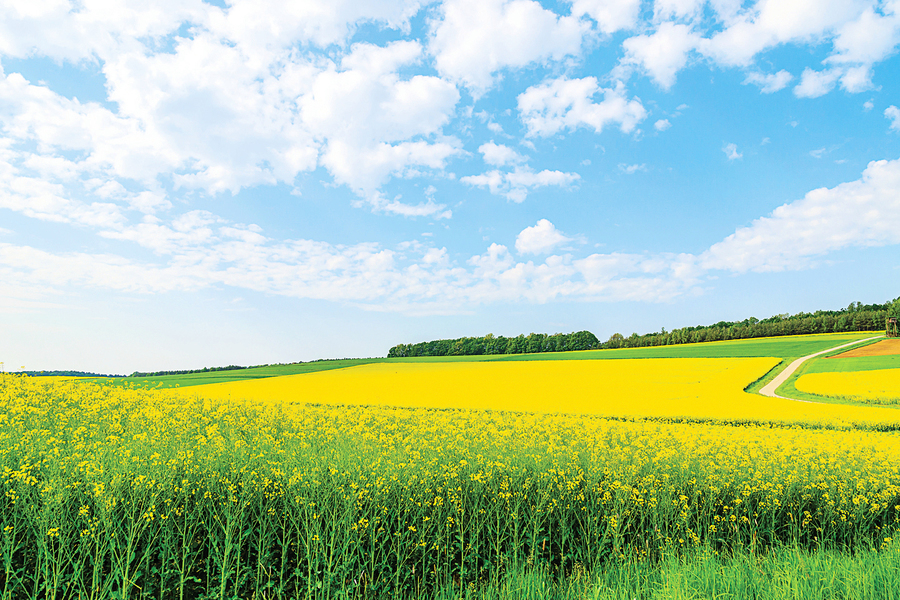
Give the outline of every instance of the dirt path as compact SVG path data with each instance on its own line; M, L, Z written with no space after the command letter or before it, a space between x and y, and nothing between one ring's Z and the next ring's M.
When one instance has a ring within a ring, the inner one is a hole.
M810 359L823 354L871 340L879 338L884 336L879 335L864 339L855 341L824 350L795 360L769 383L759 390L760 395L803 402L808 402L780 396L775 393L776 389L794 373L801 364Z

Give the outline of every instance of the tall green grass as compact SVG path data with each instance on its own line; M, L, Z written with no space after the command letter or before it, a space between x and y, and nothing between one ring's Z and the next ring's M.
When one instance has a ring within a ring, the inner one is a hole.
M705 548L683 556L670 556L656 562L642 561L613 561L592 572L576 571L563 578L554 577L545 571L520 565L484 585L460 589L450 586L442 588L436 596L440 600L685 600L689 599L742 600L894 600L900 596L900 551L894 546L882 551L865 549L850 553L824 549L811 551L782 547L760 554L751 554L743 550L721 555Z

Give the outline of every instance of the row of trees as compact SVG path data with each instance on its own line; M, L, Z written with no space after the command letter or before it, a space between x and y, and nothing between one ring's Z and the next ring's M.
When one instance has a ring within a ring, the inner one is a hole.
M595 349L630 348L778 336L822 333L885 330L887 317L900 318L900 297L892 302L866 305L854 301L845 309L833 311L817 311L813 313L782 314L763 319L751 318L736 322L722 321L713 325L681 328L668 332L664 329L658 332L641 335L634 333L628 337L616 332L605 342L600 342L591 332L583 331L567 334L531 334L508 338L489 334L485 336L423 342L415 344L399 344L390 349L388 357L514 354Z
M250 368L252 367L233 365L229 365L224 367L206 367L202 369L188 370L175 370L167 371L145 372L135 372L130 375L132 377L153 377L169 375L178 375L213 372L221 371L240 370Z
M57 376L80 377L102 377L107 378L120 377L124 377L124 375L104 374L90 372L70 370L49 370L47 371L22 371L25 375L34 377L41 376Z
M468 337L445 340L437 340L412 344L398 344L390 349L388 357L444 356L463 355L479 355L518 354L544 352L556 352L594 349L602 346L595 335L587 331L580 331L567 334L540 334L534 333L508 338L491 334L481 337Z
M834 311L817 311L813 313L781 314L762 320L751 318L738 322L720 322L713 325L681 328L668 332L664 329L660 332L641 335L635 333L628 337L616 333L602 344L602 348L619 348L642 347L778 336L822 333L885 330L887 317L900 315L900 297L891 303L864 305L858 302L852 303L845 309Z

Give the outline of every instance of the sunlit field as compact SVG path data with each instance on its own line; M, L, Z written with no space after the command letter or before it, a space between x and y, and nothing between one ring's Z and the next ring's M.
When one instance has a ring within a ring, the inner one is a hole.
M252 400L288 409L305 404L376 405L395 407L442 408L552 413L585 414L614 417L644 417L693 420L808 423L840 427L852 422L889 427L900 426L900 413L894 410L851 406L804 403L746 393L742 390L780 362L775 358L677 358L669 359L643 359L512 362L404 363L378 364L307 374L190 387L176 392L187 398L195 396L220 401Z
M881 369L850 372L826 372L806 374L800 377L795 384L798 390L817 395L844 398L875 404L900 404L900 369Z
M687 585L708 595L734 588L746 596L755 577L788 582L801 574L824 573L853 599L870 589L896 590L900 582L896 538L900 522L900 414L894 408L811 404L765 398L743 390L781 361L781 357L695 358L467 362L397 361L172 390L0 374L0 464L3 486L0 598L481 598L550 598L608 598L693 597Z

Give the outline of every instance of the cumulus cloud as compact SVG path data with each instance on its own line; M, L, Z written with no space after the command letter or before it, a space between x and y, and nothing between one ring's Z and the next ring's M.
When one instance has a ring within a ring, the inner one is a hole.
M635 70L646 74L665 90L670 89L677 79L677 73L687 66L692 56L701 57L719 67L741 67L750 71L745 82L757 85L767 94L782 89L791 81L786 70L770 75L758 74L753 65L761 53L782 45L831 44L831 51L824 61L825 69L807 76L795 90L801 98L827 94L838 80L844 90L854 94L871 88L872 66L892 55L900 42L900 12L892 1L874 8L871 3L837 0L801 0L790 2L763 0L744 4L731 0L716 0L709 3L710 19L703 19L705 2L698 0L654 0L653 17L646 25L649 30L628 38L622 43L623 57L614 72L618 77L626 77ZM622 28L635 28L626 19Z
M891 121L890 125L890 129L896 131L900 131L900 109L893 105L884 110L884 116Z
M629 30L634 28L637 24L640 8L640 0L572 0L572 15L577 16L587 15L597 23L597 28L603 33L608 35L620 30Z
M581 176L576 173L546 170L536 172L526 167L518 167L510 172L503 172L495 170L479 175L461 177L460 182L474 186L488 188L492 194L503 196L516 203L520 203L525 200L529 191L542 187L553 186L567 186L579 180Z
M752 84L758 86L762 93L769 94L779 91L787 86L794 77L784 69L773 74L765 74L757 72L748 73L746 78L743 84Z
M551 60L555 61L580 54L582 37L589 27L574 16L561 17L532 0L445 0L440 7L438 16L433 20L429 48L439 73L466 86L476 95L484 94L493 84L497 72L508 67L516 68Z
M722 149L726 156L729 161L737 160L742 158L742 153L738 152L736 144L733 143L729 143L724 145Z
M864 8L856 19L845 22L838 30L833 43L834 52L826 59L826 63L841 64L857 64L870 65L882 60L893 53L900 40L900 15L893 4L887 4L885 14L876 13L871 5Z
M654 124L654 128L659 132L665 131L671 127L671 123L666 119L659 119Z
M826 94L834 88L841 75L840 69L832 69L821 71L816 71L809 68L805 68L801 76L801 81L794 89L794 94L799 98L815 98Z
M243 45L255 48L283 48L298 41L314 44L323 48L333 44L345 44L361 23L376 23L385 28L404 31L409 29L409 21L426 2L419 0L367 0L363 2L352 0L305 0L301 2L281 2L274 0L242 0L232 3L228 12L211 12L212 29L225 38L239 41Z
M668 21L661 24L654 33L635 36L625 40L622 45L625 52L622 64L636 66L645 72L662 88L666 90L670 89L675 82L677 72L686 65L689 53L699 44L700 37L687 25Z
M491 141L480 146L478 150L482 155L485 163L494 166L503 166L509 164L516 164L524 162L528 159L506 145L499 145Z
M222 39L231 12L210 8L190 37L175 38L172 52L153 53L138 40L125 44L103 62L109 98L119 110L62 96L42 85L35 85L17 73L0 74L0 125L9 138L33 151L22 162L58 180L126 179L138 182L150 193L168 181L177 188L198 188L210 194L282 182L290 184L297 175L323 165L339 184L345 184L376 208L409 215L415 211L379 201L380 187L394 177L408 177L444 169L448 159L461 153L459 140L443 135L442 128L454 113L459 94L454 84L432 75L399 76L398 72L423 60L423 47L416 41L401 41L379 46L357 43L333 60L276 48L244 32L265 47L243 45L244 34ZM138 192L130 205L149 212L166 205ZM75 161L59 155L73 152L80 156ZM245 4L237 3L228 10L240 12ZM301 33L296 31L285 39L292 43ZM398 16L387 21L401 26L403 19Z
M567 237L555 228L555 227L548 219L540 219L535 226L528 227L521 231L516 238L515 247L519 253L528 254L538 254L548 252L560 244L571 241L572 238Z
M391 247L372 242L344 245L304 239L274 240L256 225L233 223L206 211L193 210L163 219L146 214L140 223L101 230L101 234L122 243L134 243L152 251L157 260L134 260L110 253L53 252L24 245L0 242L0 282L16 282L11 303L37 303L72 286L136 293L161 293L223 286L297 298L310 298L343 302L366 308L419 313L459 312L475 305L503 301L545 302L556 299L619 301L624 300L665 301L692 291L714 272L780 271L807 268L829 253L849 247L870 247L900 243L900 160L871 162L858 180L809 192L804 198L782 206L697 255L669 253L643 254L597 253L582 257L550 254L542 261L516 260L505 245L495 243L467 260L455 260L446 249L412 241ZM514 247L519 254L546 254L571 239L544 219L518 233Z
M589 127L599 134L607 125L618 124L620 130L626 133L633 131L638 124L647 117L647 113L638 98L628 99L624 84L617 82L613 88L601 88L594 76L578 79L558 78L529 88L517 97L520 117L527 128L529 136L550 136L562 130L573 130L581 126ZM604 99L599 102L592 102L593 97L601 93Z
M72 3L66 1L48 2L3 3L0 7L0 54L22 58L35 55L47 56L56 60L76 62L97 56L107 58L117 52L122 44L145 38L158 39L173 33L185 22L200 22L206 20L207 8L198 0L179 1L171 0L149 3L136 0L125 0L112 5L92 2Z
M654 16L657 20L693 18L698 13L704 4L704 0L655 0L654 5Z
M795 42L819 41L826 38L838 27L856 17L860 11L860 4L838 0L797 0L789 2L759 1L750 9L734 15L722 30L714 34L698 46L698 51L723 66L750 66L757 54L778 45Z
M633 174L639 171L647 171L646 164L630 164L621 163L617 166L621 172L629 175Z
M700 256L701 265L707 269L721 269L739 273L749 271L780 271L807 267L813 258L848 247L866 247L900 243L900 160L889 161L883 160L869 163L859 180L841 184L831 189L822 188L811 191L801 200L781 206L765 217L760 218L714 245Z

